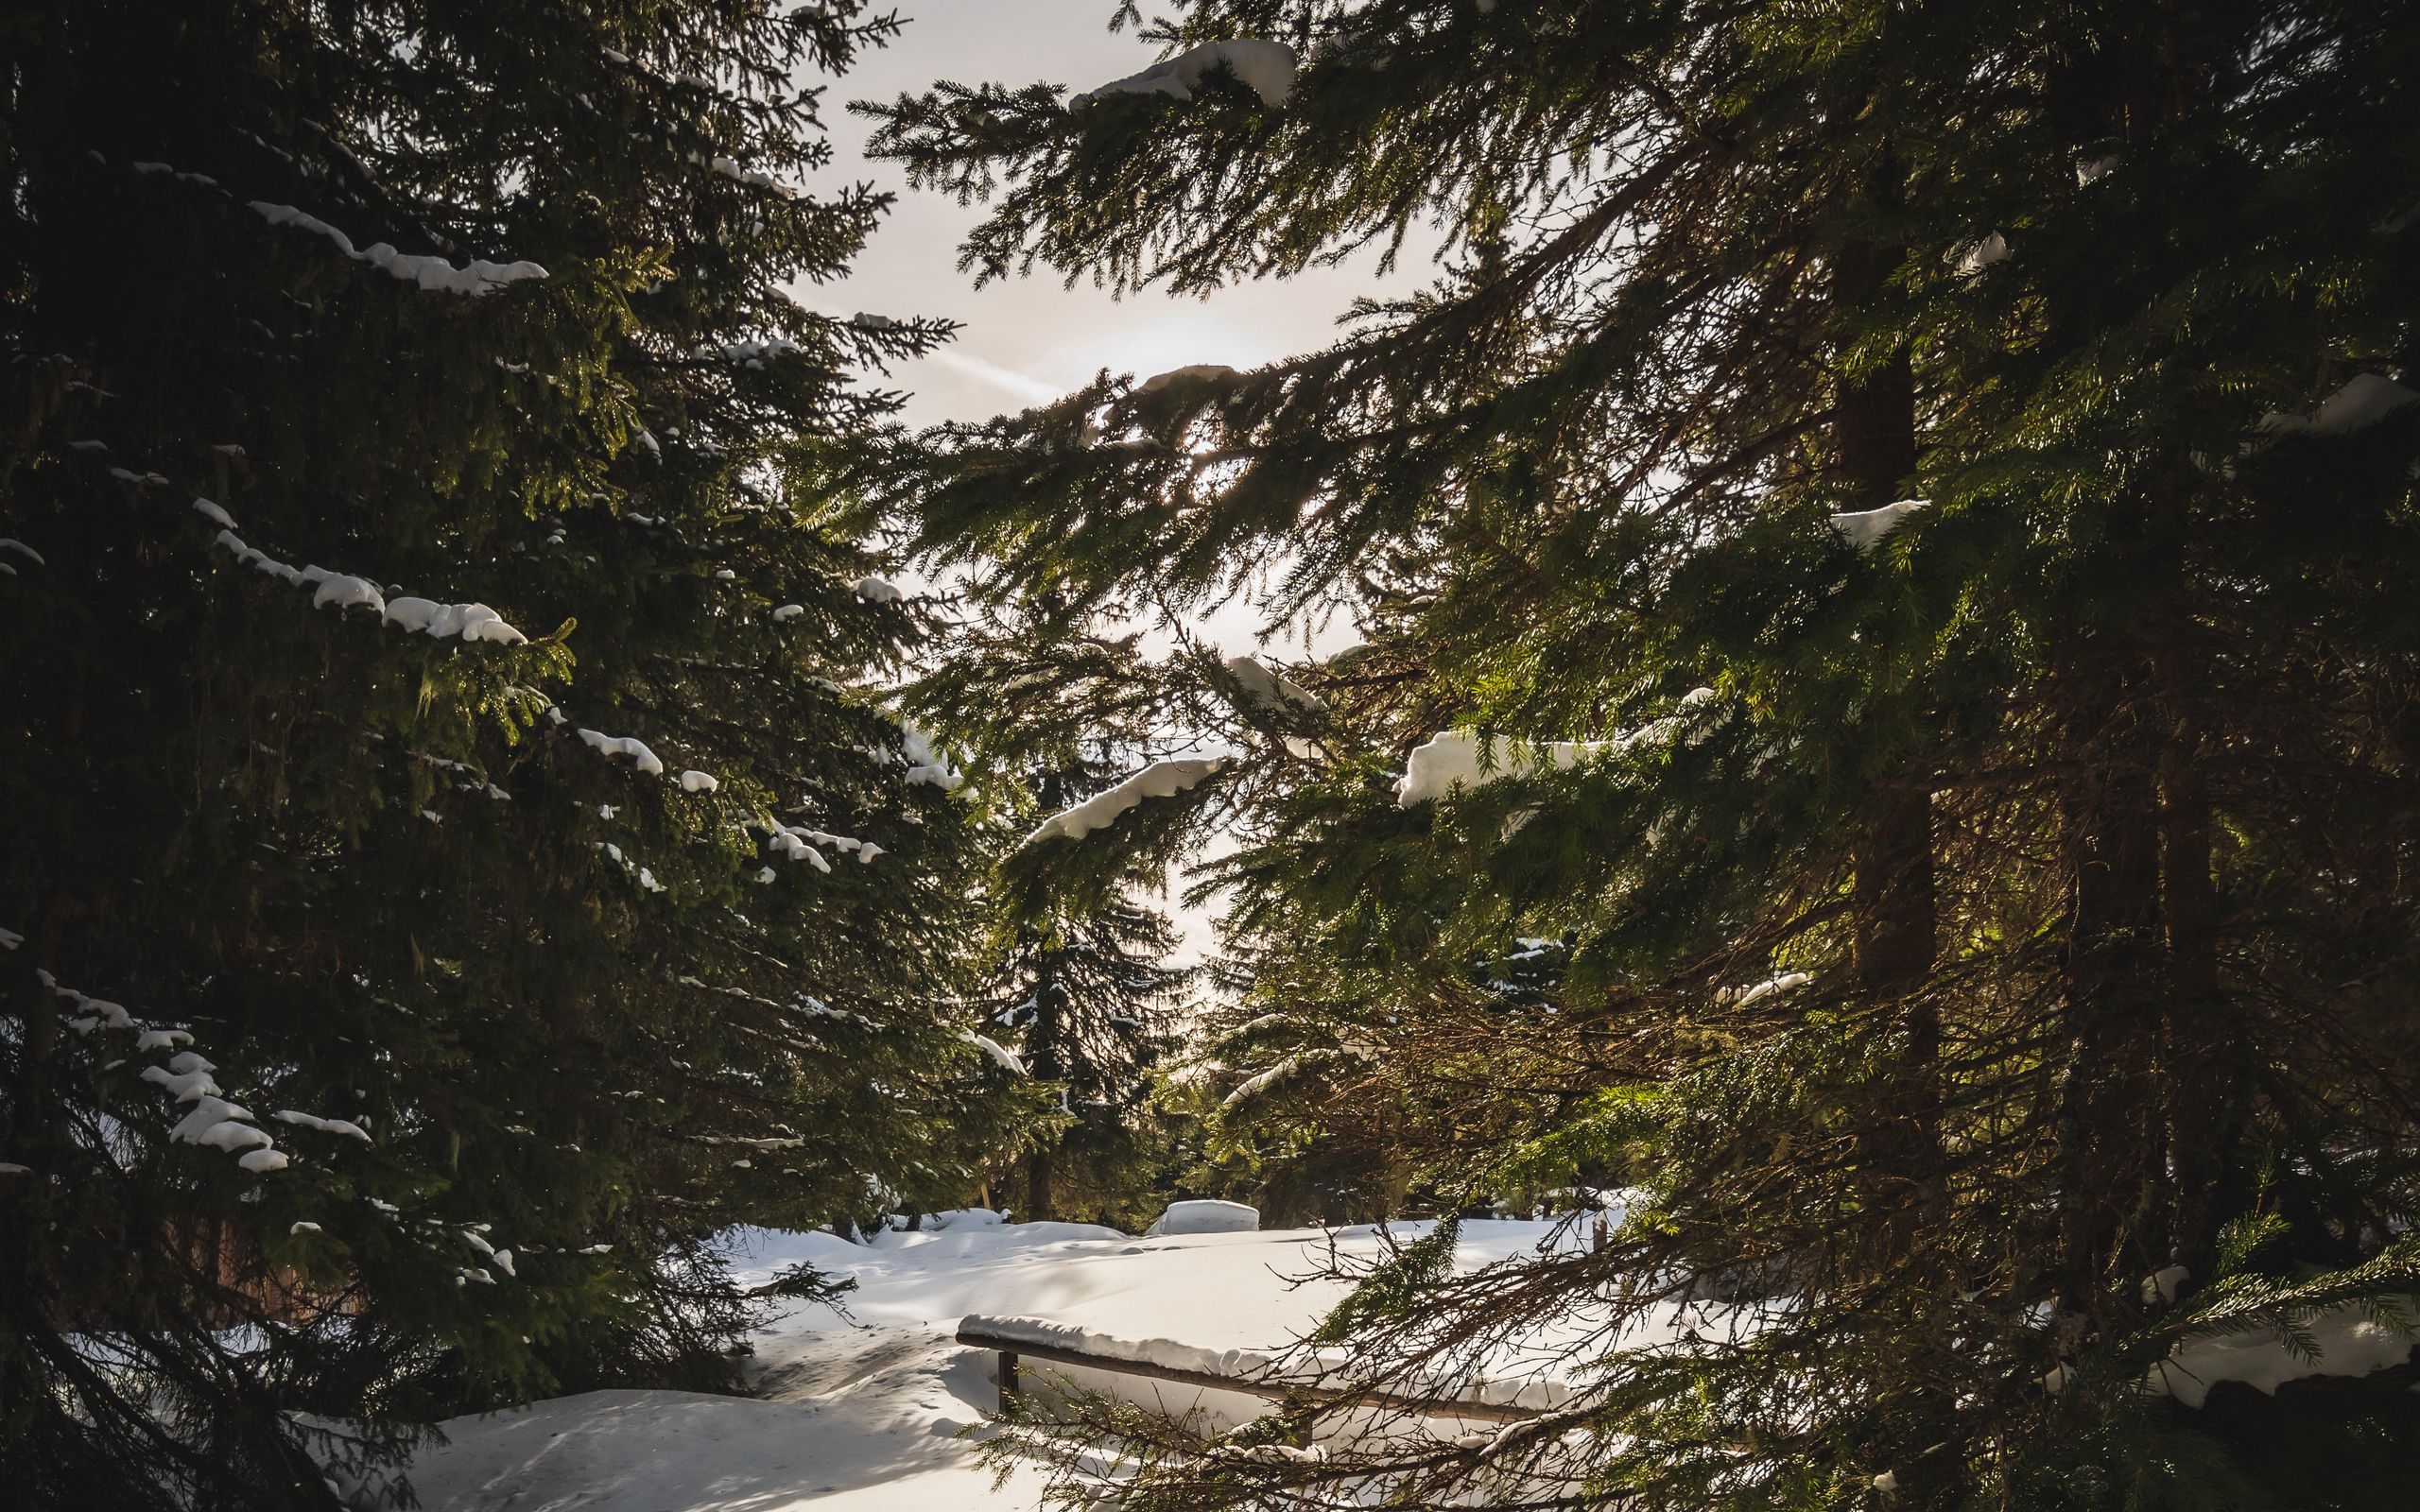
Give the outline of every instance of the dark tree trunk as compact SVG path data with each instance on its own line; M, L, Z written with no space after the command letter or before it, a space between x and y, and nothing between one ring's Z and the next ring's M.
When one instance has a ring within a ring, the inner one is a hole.
M1953 1348L1940 1319L1952 1285L1921 1263L1946 1207L1940 1185L1941 1030L1937 1010L1920 995L1934 964L1937 928L1928 764L1890 751L1914 718L1900 646L1886 641L1875 647L1866 741L1873 751L1861 813L1851 836L1854 962L1861 993L1890 1028L1870 1116L1874 1121L1858 1150L1858 1198L1871 1211L1870 1242L1888 1253L1887 1270L1900 1278L1908 1383L1881 1455L1897 1468L1902 1490L1922 1504L1935 1499L1954 1474L1955 1402L1932 1386L1934 1353ZM1903 342L1883 360L1841 377L1832 419L1835 475L1849 509L1877 508L1902 496L1917 467L1917 410L1910 352ZM1893 242L1859 242L1844 247L1837 259L1832 295L1843 331L1853 334L1865 322L1908 252ZM1899 167L1887 148L1869 172L1868 210L1885 211L1900 198Z

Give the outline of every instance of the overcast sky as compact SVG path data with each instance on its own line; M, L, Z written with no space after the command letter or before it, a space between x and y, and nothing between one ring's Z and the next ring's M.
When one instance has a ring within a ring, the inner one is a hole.
M1266 281L1228 289L1206 301L1150 294L1118 302L1086 282L1067 289L1048 271L976 289L956 266L959 245L982 212L941 195L909 191L896 164L867 163L861 151L870 124L839 108L848 98L891 98L941 79L1019 86L1042 79L1080 90L1138 71L1156 56L1134 33L1106 30L1116 0L895 0L905 31L889 48L868 53L825 98L836 164L814 182L818 190L864 180L899 194L898 205L844 283L797 290L802 302L828 313L942 316L963 323L959 338L939 355L901 367L890 383L913 394L905 417L912 423L988 418L1062 396L1088 382L1101 367L1143 376L1197 362L1249 368L1325 344L1353 298L1379 289L1374 253L1282 284Z

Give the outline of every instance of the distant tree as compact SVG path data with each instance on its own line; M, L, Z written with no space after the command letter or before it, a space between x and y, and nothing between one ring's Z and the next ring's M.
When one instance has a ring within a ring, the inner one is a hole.
M1620 1175L1638 1188L1610 1241L1452 1280L1436 1241L1380 1276L1334 1337L1378 1382L1479 1370L1509 1336L1569 1337L1570 1405L1477 1443L1379 1433L1285 1454L1345 1407L1291 1406L1214 1452L1191 1429L1128 1412L1026 1447L1058 1454L1080 1496L1086 1452L1119 1461L1122 1505L2096 1506L2372 1505L2398 1494L2395 1444L2420 1430L2398 1345L2420 1260L2402 1234L2415 1209L2415 725L2414 342L2418 35L2377 8L2276 0L1997 9L1520 0L1202 0L1161 30L1166 63L1088 94L951 84L878 108L877 146L928 187L995 198L963 252L979 281L1035 269L1188 294L1435 234L1443 270L1421 294L1368 306L1337 343L1266 369L1103 377L1060 404L940 435L918 488L926 548L1064 626L1253 595L1275 630L1350 611L1368 644L1297 675L1307 699L1258 696L1200 658L1126 670L1164 708L1225 695L1250 728L1236 759L1043 867L1078 879L1236 827L1230 947L1250 983L1226 1029L1242 1062L1235 1109L1380 1149L1444 1197ZM1016 707L1062 725L1144 696L1035 657ZM2309 1378L2276 1395L2208 1382L2210 1335L2238 1330Z
M879 578L846 482L849 444L896 403L847 375L931 347L943 323L812 314L786 288L838 274L885 206L866 189L810 197L794 180L827 161L813 83L894 27L856 4L352 4L94 2L19 11L0 32L10 234L0 247L0 336L8 351L0 507L0 1480L24 1505L89 1507L324 1506L420 1421L562 1388L725 1382L748 1314L706 1242L734 1220L817 1222L892 1191L935 1200L967 1183L1000 1082L974 1046L955 971L977 854L949 759L881 701L931 627L930 610Z
M1058 1089L1058 1126L1021 1157L1008 1200L1025 1219L1079 1218L1132 1225L1158 1209L1153 1200L1174 1157L1152 1097L1178 1037L1176 1017L1194 973L1167 964L1177 939L1165 916L1129 901L1073 917L1019 921L980 1001L994 1033L1013 1046L1028 1076Z

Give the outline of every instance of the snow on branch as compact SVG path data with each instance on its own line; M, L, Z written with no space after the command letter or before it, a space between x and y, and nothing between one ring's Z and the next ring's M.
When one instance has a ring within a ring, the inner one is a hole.
M298 569L248 544L232 528L222 527L214 538L214 543L228 550L238 561L295 586L312 589L314 607L363 608L374 610L385 620L437 638L459 638L467 642L523 644L527 638L488 605L475 603L444 605L408 595L387 602L375 582L312 565ZM195 499L193 506L208 519L228 520L225 511L206 499Z
M646 744L634 737L608 735L596 730L579 728L576 732L584 743L612 758L627 759L636 770L648 775L661 776L664 771L663 764Z
M255 200L248 206L272 225L296 227L329 239L346 258L378 266L399 280L413 283L428 290L477 297L521 280L547 278L547 270L536 262L519 261L501 265L478 259L458 269L441 256L400 253L391 245L381 243L358 250L346 233L294 207Z
M1019 1057L992 1039L972 1031L966 1031L961 1039L981 1050L999 1066L1015 1075L1023 1076L1029 1074Z
M2290 416L2273 412L2264 417L2257 428L2263 435L2336 437L2351 434L2379 422L2392 413L2420 400L2420 395L2379 373L2360 373L2330 396L2309 416Z
M804 191L760 170L749 168L728 156L712 156L691 151L684 154L689 162L708 167L714 172L741 184L769 191L787 199L804 198Z
M1930 506L1930 500L1911 498L1894 502L1874 509L1829 515L1829 524L1861 553L1873 551L1911 515Z
M1280 107L1289 100L1297 71L1297 55L1288 44L1270 40L1241 39L1201 43L1185 53L1070 98L1070 108L1080 107L1105 95L1159 94L1180 101L1191 101L1196 89L1214 71L1223 67L1259 96L1266 106Z
M1079 839L1109 825L1148 799L1170 798L1192 789L1228 765L1228 756L1158 760L1110 788L1046 818L1022 843L1028 847L1052 838Z
M1508 739L1490 741L1478 730L1443 730L1410 753L1407 773L1397 783L1397 806L1407 810L1446 796L1459 788L1474 788L1502 777L1574 767L1588 759L1602 755L1619 756L1648 744L1668 741L1682 733L1696 713L1717 697L1711 689L1700 688L1684 696L1672 713L1607 740L1540 743ZM1482 768L1482 755L1492 748L1497 758L1492 768Z
M1254 656L1241 655L1224 659L1223 667L1255 701L1267 707L1281 710L1290 705L1316 712L1324 709L1323 700Z
M927 783L940 787L945 792L957 789L963 781L962 775L954 769L944 753L936 749L931 736L911 720L903 719L900 723L902 757L909 764L905 780L910 785Z
M174 1052L164 1065L146 1066L139 1078L161 1089L178 1104L192 1106L171 1129L170 1139L235 1154L239 1168L257 1175L285 1168L290 1160L268 1135L251 1123L252 1113L226 1098L212 1074L217 1068L199 1054L180 1048L193 1038L184 1030L149 1028L118 1004L60 985L47 970L37 970L37 978L54 996L66 1000L77 1014L64 1022L69 1030L84 1037L104 1029L134 1035L137 1054L167 1049ZM11 949L20 936L8 935Z

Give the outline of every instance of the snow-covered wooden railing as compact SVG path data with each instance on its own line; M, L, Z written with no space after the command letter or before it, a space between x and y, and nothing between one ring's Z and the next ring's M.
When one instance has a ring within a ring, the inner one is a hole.
M1527 1420L1551 1410L1552 1403L1492 1400L1485 1384L1451 1395L1420 1395L1375 1388L1328 1385L1275 1372L1270 1359L1258 1354L1218 1357L1206 1351L1164 1349L1090 1334L1075 1328L1038 1318L973 1315L961 1319L955 1337L960 1345L997 1351L1000 1406L1019 1395L1018 1371L1023 1361L1032 1360L1278 1400L1338 1401L1427 1417L1510 1422ZM1241 1363L1238 1369L1211 1368L1213 1361Z

